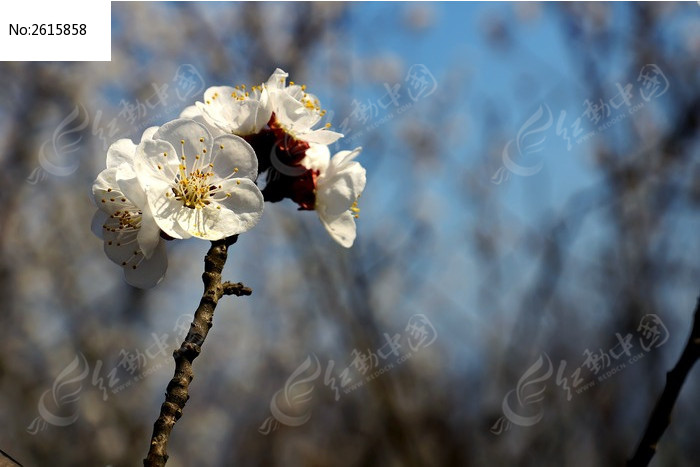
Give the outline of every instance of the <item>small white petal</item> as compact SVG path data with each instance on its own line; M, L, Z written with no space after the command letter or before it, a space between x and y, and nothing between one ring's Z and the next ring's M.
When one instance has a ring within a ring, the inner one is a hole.
M232 177L243 177L255 180L258 174L258 164L256 155L252 147L246 141L239 137L234 135L218 136L214 141L214 146L211 161L213 165L212 171L218 178L214 180L215 182Z
M340 171L334 170L332 172L330 166L327 173L318 178L317 197L317 210L322 211L329 216L336 216L344 211L348 210L361 194L365 187L366 183L366 170L357 162L352 161L343 165Z
M302 119L309 118L309 113L303 103L295 99L286 92L282 90L270 90L270 96L272 103L272 108L279 123L283 125L285 128L292 129L307 130L311 127Z
M331 144L335 142L339 139L343 137L343 134L329 130L323 129L318 129L312 131L301 134L299 137L307 142L312 143L327 145Z
M115 167L106 169L100 172L93 183L92 190L93 194L96 198L95 200L98 206L101 200L97 198L97 193L105 192L109 189L117 186L116 178L117 168Z
M281 89L285 88L286 84L286 80L289 75L281 69L277 68L268 79L266 83L266 87L273 89Z
M200 209L185 208L181 203L176 212L175 210L172 215L179 228L187 232L187 236L193 236L202 238L206 238L205 233L207 229L210 225L203 223L203 218Z
M137 235L137 240L140 248L146 258L151 258L157 246L161 240L160 235L161 231L154 218L150 210L150 208L147 203L142 210L142 216L141 225Z
M175 199L172 195L166 198L165 194L170 192L169 186L163 191L159 192L151 187L147 188L148 203L154 219L160 229L172 238L181 239L189 238L191 235L186 227L189 224L187 218L193 209L185 208L182 202Z
M316 201L315 208L324 226L331 236L340 244L345 247L351 247L356 234L354 216L351 209L366 186L366 170L354 159L360 152L362 148L358 148L353 151L342 151L333 156L326 171L322 173L317 182Z
M254 182L246 178L225 180L221 183L223 192L229 193L232 195L217 203L211 203L214 207L218 204L221 208L218 222L217 229L224 233L222 238L248 231L256 225L262 216L264 205L264 199L262 194Z
M103 227L109 216L105 211L97 210L93 216L91 223L91 230L95 236L96 236L100 239L104 239L104 229Z
M187 235L207 240L217 240L235 234L235 232L230 234L225 230L219 222L219 216L221 211L217 210L212 205L194 209L182 206L173 216L181 229L186 231Z
M322 173L326 171L330 161L330 151L326 145L310 143L310 147L306 150L304 159L300 163L304 168L311 170L317 170Z
M145 289L153 287L159 283L163 278L166 272L168 264L165 245L165 241L160 241L150 259L143 258L135 267L127 265L124 269L125 279L131 285L135 287Z
M139 246L137 240L138 229L110 231L109 228L117 228L119 225L117 219L109 219L105 224L104 236L104 250L109 259L119 265L123 266L139 253Z
M146 203L146 198L145 193L139 182L131 164L123 164L117 168L116 179L119 189L129 201L137 207L142 208Z
M248 134L253 134L258 132L266 126L270 120L272 113L269 97L269 93L267 89L263 89L257 101L257 107L254 112L251 124L251 127ZM236 133L245 136L247 133Z
M224 131L229 134L233 133L235 129L236 111L239 102L236 97L240 96L240 91L230 86L215 86L207 89L204 95L204 103L197 101L196 106L200 111L203 117L213 125L220 128Z
M134 170L143 189L146 190L150 187L162 191L174 181L181 163L178 154L169 142L161 140L147 140L138 145L134 162Z
M204 119L201 111L196 105L192 105L187 107L180 113L179 117L182 118L189 119L197 121L201 118Z
M360 153L362 151L362 147L358 147L351 151L344 150L339 152L334 155L333 160L333 167L339 167L354 160Z
M350 212L346 211L338 216L330 217L323 216L319 213L320 220L332 238L343 247L350 248L354 242L356 235L356 227L354 218Z
M120 190L116 178L117 168L109 168L104 170L99 174L92 187L93 198L96 205L100 210L110 214L125 208L131 209L133 205L124 195Z
M134 157L136 146L130 139L120 139L113 143L109 148L107 152L106 163L107 168L114 168L124 163L132 163Z
M304 97L305 93L302 89L300 85L294 84L296 85L291 85L286 87L284 90L286 93L296 100L300 100ZM309 94L305 95L309 96Z
M218 127L210 123L205 117L202 111L195 104L184 109L180 114L180 118L185 118L193 120L202 125L205 126L212 136L215 137L226 134L229 134Z
M158 126L154 126L148 128L143 132L142 137L140 142L153 139L154 134L156 133L159 128Z
M191 172L194 164L196 155L203 157L211 153L213 141L213 138L207 129L202 125L190 119L176 119L160 127L157 132L153 135L154 140L163 140L169 142L176 150L179 157L185 156L188 172Z

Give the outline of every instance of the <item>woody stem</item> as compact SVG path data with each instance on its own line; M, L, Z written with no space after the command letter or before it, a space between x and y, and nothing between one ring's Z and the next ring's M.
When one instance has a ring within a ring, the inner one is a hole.
M174 375L167 387L165 398L160 410L160 414L154 425L149 452L143 462L146 467L164 467L168 458L166 450L170 434L175 424L182 414L185 405L189 398L188 388L193 378L192 362L201 352L201 347L212 325L213 315L219 299L224 295L250 295L251 290L239 283L221 282L221 274L227 258L228 248L236 242L237 235L222 240L214 241L204 259L205 267L203 275L204 291L187 335L179 348L174 351L175 369Z
M655 454L658 442L669 424L672 410L684 383L695 362L700 358L700 299L699 297L694 314L694 323L687 343L675 367L667 373L665 387L652 413L645 431L637 449L633 456L627 463L627 467L636 467L647 466Z

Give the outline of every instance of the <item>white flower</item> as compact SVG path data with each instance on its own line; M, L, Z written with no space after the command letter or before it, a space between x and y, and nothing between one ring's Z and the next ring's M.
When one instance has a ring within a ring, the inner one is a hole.
M122 139L111 145L107 153L107 168L99 174L93 185L92 192L99 211L95 215L93 221L93 231L104 240L104 250L109 259L123 267L127 282L135 287L146 288L152 287L162 280L167 268L167 260L164 243L160 236L160 230L153 218L146 202L145 195L136 178L133 168L133 161L137 146L131 140ZM158 127L154 127L145 131L142 137L142 141L150 139Z
M270 77L264 86L269 94L269 105L272 113L275 117L273 124L281 128L295 139L311 143L328 145L336 141L344 135L327 129L331 124L326 124L324 128L313 129L327 112L321 108L319 99L314 95L306 92L306 85L286 84L287 73L278 68Z
M224 135L214 138L204 126L190 119L177 119L159 128L151 140L142 141L137 148L134 167L141 186L145 192L148 205L160 229L173 238L187 238L193 236L209 240L217 240L247 231L257 223L263 212L263 196L253 180L257 177L257 159L251 146L238 136Z
M358 216L359 210L357 202L366 184L366 171L354 158L360 153L362 148L357 148L352 151L341 151L334 155L323 169L324 162L327 158L322 149L317 149L308 163L322 167L316 183L316 199L314 208L317 212L322 223L332 238L342 246L348 248L352 245L356 236L356 229L355 220Z
M273 129L281 129L295 139L309 143L330 144L341 138L342 134L328 130L329 124L322 128L314 129L326 112L321 109L319 99L312 94L306 92L306 87L291 83L287 86L286 79L289 74L277 68L265 84L248 88L244 85L232 87L228 86L218 86L207 89L204 95L204 102L197 102L196 106L206 122L229 134L244 136L254 135L264 130L269 123ZM192 118L193 114L189 112L187 117Z
M267 125L270 119L272 110L269 104L269 97L266 89L261 86L253 86L250 90L246 90L246 85L236 86L237 87L223 86L210 87L206 90L204 96L204 103L196 102L196 106L200 111L204 119L210 124L229 134L244 136L258 133Z

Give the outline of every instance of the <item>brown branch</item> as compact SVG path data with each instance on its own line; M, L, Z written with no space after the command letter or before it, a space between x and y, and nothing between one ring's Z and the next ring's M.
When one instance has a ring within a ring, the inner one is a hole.
M666 385L652 413L644 434L634 455L627 463L628 467L636 467L647 466L655 454L658 442L670 422L671 413L682 387L691 369L700 356L700 297L695 308L693 326L691 334L678 362L672 370L667 373Z
M161 407L160 414L154 425L149 452L143 466L165 466L168 458L166 450L169 437L174 425L181 416L185 405L189 398L188 389L193 377L192 362L200 354L202 345L212 325L213 315L217 304L220 298L225 295L250 295L253 291L239 283L221 282L221 274L227 258L228 248L237 241L237 235L222 240L214 241L205 258L205 269L202 277L204 284L204 292L187 335L180 348L174 351L173 356L176 364L174 375L167 387L165 400Z
M223 295L229 295L244 296L252 294L252 289L243 285L241 282L236 283L232 283L227 281L227 282L222 283L223 291Z

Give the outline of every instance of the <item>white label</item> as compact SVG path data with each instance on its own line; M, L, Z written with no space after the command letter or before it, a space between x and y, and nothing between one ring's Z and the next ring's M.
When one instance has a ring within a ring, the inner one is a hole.
M0 17L0 61L111 61L111 2L107 0L20 0L3 3L3 13Z

